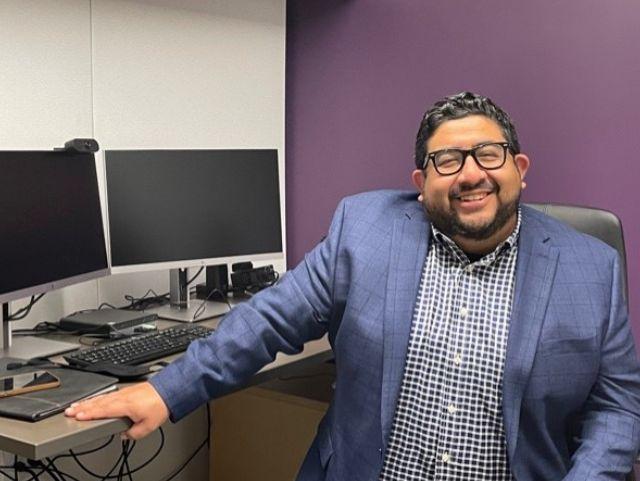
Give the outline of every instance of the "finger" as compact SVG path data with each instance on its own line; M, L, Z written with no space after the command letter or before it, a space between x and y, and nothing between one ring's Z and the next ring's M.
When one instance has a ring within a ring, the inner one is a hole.
M103 397L94 399L79 403L75 406L68 408L65 412L66 415L73 417L79 420L86 420L119 417L129 417L129 407L128 403L117 395L107 395Z
M102 400L97 398L89 400L73 403L70 407L65 410L65 414L69 416L75 416L79 413L89 411L98 407L102 404Z
M145 437L155 430L157 426L151 425L153 424L146 421L134 424L131 428L124 433L128 439L137 440L141 439Z
M95 402L102 399L105 395L104 394L97 396L71 403L69 407L65 411L65 415L72 415L79 410L84 406L91 402Z

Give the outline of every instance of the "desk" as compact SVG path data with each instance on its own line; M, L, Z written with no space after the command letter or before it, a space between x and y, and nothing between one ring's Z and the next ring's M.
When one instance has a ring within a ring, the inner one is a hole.
M129 427L131 421L123 419L115 419L81 422L59 414L41 421L32 423L6 418L0 418L0 450L31 459L42 459L111 435L121 433ZM308 342L301 353L294 355L286 355L279 353L274 361L263 368L244 386L238 386L237 390L281 376L285 376L299 368L331 359L332 355L326 336L319 340ZM177 324L173 322L159 320L157 325L160 329ZM217 327L219 319L213 319L201 323L211 327ZM62 357L57 357L53 361L60 361ZM62 340L74 340L70 337ZM177 355L166 359L175 359ZM181 426L182 421L175 426Z

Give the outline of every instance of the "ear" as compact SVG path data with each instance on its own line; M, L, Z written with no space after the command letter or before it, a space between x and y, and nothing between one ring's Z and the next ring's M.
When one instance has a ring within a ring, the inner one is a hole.
M530 165L530 160L527 155L520 153L515 155L514 159L516 167L519 171L522 183L523 188L527 185L523 182Z
M411 176L412 182L420 194L421 193L422 193L424 189L425 175L423 170L419 170L417 169L412 171Z

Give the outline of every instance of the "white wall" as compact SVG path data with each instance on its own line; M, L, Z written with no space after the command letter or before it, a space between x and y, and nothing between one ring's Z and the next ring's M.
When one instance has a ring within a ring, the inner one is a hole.
M282 198L284 207L284 118L285 0L148 0L139 2L110 0L1 0L0 5L0 149L49 149L75 137L95 137L103 149L166 148L275 148L279 150ZM168 272L153 272L111 276L48 294L36 307L23 325L32 325L42 320L55 321L62 315L81 309L92 308L105 301L121 305L124 292L140 296L149 288L164 290L168 285ZM102 152L97 155L99 172L102 176ZM273 262L277 270L284 270L284 261Z

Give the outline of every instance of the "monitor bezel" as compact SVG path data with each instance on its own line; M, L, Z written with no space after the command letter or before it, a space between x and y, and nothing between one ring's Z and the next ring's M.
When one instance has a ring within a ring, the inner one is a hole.
M194 259L136 264L129 264L118 266L111 265L110 270L110 274L117 274L154 271L187 268L197 268L226 263L231 264L238 262L243 262L284 261L285 257L284 252L277 252L273 253L268 253L248 255L201 259ZM110 249L109 251L109 259L110 257Z
M18 300L45 293L65 287L105 277L110 274L110 268L106 268L61 279L52 281L35 286L32 286L13 291L8 292L0 295L0 303L4 303Z

